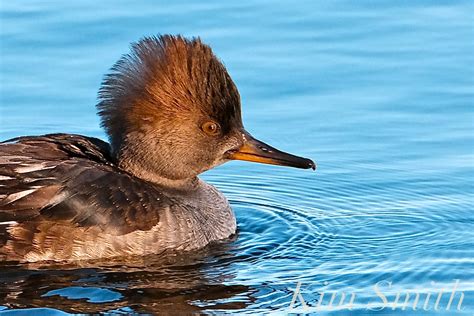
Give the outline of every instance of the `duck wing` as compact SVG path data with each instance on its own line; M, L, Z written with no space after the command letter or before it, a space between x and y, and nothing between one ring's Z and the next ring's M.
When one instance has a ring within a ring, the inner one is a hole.
M104 141L94 138L77 135L63 134L51 134L42 136L22 137L0 143L0 249L11 237L8 232L10 226L22 226L24 231L24 244L28 243L28 236L33 235L36 224L44 221L65 223L72 227L99 227L108 234L121 235L138 230L149 230L159 222L159 211L170 205L170 201L152 184L137 178L119 169L112 160L109 145Z

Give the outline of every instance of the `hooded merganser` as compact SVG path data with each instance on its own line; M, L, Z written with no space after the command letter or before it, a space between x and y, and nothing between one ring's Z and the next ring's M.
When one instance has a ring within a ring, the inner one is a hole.
M316 168L313 161L283 152L253 138L242 126L239 92L224 66L199 38L187 39L180 36L165 35L157 37L147 37L132 45L130 53L122 57L105 77L99 93L98 112L111 144L95 138L69 134L20 137L0 143L0 259L30 262L48 260L62 261L95 259L122 256L155 254L167 249L180 250L193 250L204 247L211 242L228 238L236 232L236 220L227 199L214 187L199 179L198 174L230 160L242 160L301 168Z

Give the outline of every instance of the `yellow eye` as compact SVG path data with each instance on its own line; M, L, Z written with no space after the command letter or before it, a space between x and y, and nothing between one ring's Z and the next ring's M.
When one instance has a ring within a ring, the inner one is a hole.
M209 135L214 136L218 135L220 132L220 127L218 123L212 121L208 121L203 124L202 127L201 127L204 132Z

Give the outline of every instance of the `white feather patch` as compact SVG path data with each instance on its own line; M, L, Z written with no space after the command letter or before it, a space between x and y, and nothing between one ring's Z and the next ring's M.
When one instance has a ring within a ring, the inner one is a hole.
M6 221L4 222L0 222L0 225L7 225L9 226L16 225L19 223L15 221Z
M26 190L18 192L8 195L6 199L5 198L5 202L10 203L20 199L34 192L39 188L37 187L35 188Z
M35 171L42 170L51 169L55 167L56 166L47 166L43 163L39 163L37 164L33 164L25 166L23 166L15 168L15 171L18 173L27 173Z

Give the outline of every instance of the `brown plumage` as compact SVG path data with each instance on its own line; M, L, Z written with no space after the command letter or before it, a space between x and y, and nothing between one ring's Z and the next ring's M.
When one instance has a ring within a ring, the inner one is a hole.
M212 241L224 239L235 233L236 225L233 213L225 197L212 186L196 178L199 173L232 159L236 159L314 169L314 163L310 160L284 153L254 139L242 128L239 92L223 65L201 40L166 35L158 37L145 38L132 46L131 52L120 59L105 78L99 93L98 111L111 144L95 138L66 134L23 137L0 143L0 258L4 260L36 261L43 260L77 260L158 253L166 249L191 250L203 247Z
M182 37L166 36L145 38L139 42L132 45L132 51L120 59L112 68L112 73L107 75L99 92L100 102L97 107L102 120L102 125L108 133L113 147L118 150L128 132L142 128L150 122L168 125L170 119L179 118L184 111L192 115L196 112L213 118L220 123L224 133L230 131L234 124L241 125L240 97L237 88L223 65L216 57L209 46L205 45L197 38L189 40ZM122 130L125 125L133 130Z

